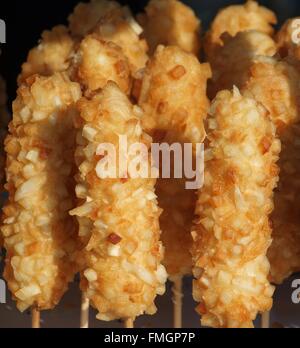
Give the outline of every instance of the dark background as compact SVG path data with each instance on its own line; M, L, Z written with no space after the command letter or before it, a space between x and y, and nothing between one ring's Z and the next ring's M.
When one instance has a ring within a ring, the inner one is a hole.
M15 98L16 82L16 78L20 70L21 64L25 61L29 49L36 45L42 31L46 29L50 29L57 24L67 24L67 17L79 0L50 0L46 1L28 0L0 0L0 18L6 21L7 37L7 43L1 46L2 53L0 57L0 74L4 77L7 82L8 88L8 93L10 101ZM231 0L186 0L185 2L193 8L201 19L205 29L221 7L231 4L242 3L245 1ZM275 11L281 24L287 18L300 15L300 0L259 0L260 3L269 7ZM134 13L142 11L148 0L121 0L120 2L124 4L129 4Z

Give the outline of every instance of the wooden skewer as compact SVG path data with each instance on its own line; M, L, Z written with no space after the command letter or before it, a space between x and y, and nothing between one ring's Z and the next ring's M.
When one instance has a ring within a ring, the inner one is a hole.
M40 311L35 307L33 307L31 312L32 318L32 328L36 329L40 328Z
M131 318L129 318L125 320L124 323L124 327L127 328L134 328L134 320Z
M262 312L261 319L261 328L270 328L270 312L264 312L263 314Z
M87 329L89 326L89 300L86 294L87 293L82 293L81 309L80 322L80 328Z
M182 276L177 276L179 277L175 277L172 279L173 285L172 289L173 295L173 299L172 297L173 303L173 327L176 328L182 328L182 300L183 296L182 291Z

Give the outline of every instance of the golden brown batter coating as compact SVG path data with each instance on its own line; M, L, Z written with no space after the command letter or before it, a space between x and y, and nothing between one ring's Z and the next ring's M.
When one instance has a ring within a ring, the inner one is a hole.
M148 63L143 80L139 104L145 112L143 120L143 128L153 136L154 141L159 143L166 142L170 144L177 142L197 144L202 142L205 137L204 122L209 107L209 103L206 93L206 84L211 72L208 64L200 64L196 57L192 54L187 53L178 47L174 46L167 47L159 46L152 59ZM182 179L158 179L157 192L159 204L163 211L160 221L162 232L162 240L166 249L164 263L170 276L191 274L191 259L190 250L191 242L190 229L192 224L196 195L194 190L185 189L186 178Z
M219 92L212 105L208 122L208 145L205 158L205 186L200 190L196 210L197 219L192 234L194 242L192 251L194 262L193 272L195 277L193 293L195 299L199 303L197 310L202 316L202 325L222 328L251 327L258 313L269 310L272 304L273 287L268 283L269 264L266 254L271 241L271 232L269 216L273 209L273 192L278 180L278 168L276 164L280 150L280 143L275 137L275 129L264 108L251 98L241 96L237 88L232 93L228 91Z
M220 10L213 22L209 31L206 36L204 45L205 51L209 62L214 57L216 53L215 51L218 47L223 45L222 34L227 33L232 36L235 36L238 32L250 30L254 30L259 31L268 35L272 35L274 32L273 25L277 23L276 15L270 10L258 4L256 1L249 0L243 5L232 5Z
M115 146L117 152L119 148L119 135L127 136L128 146L148 138L142 131L140 123L140 108L132 106L124 93L113 83L109 82L105 88L91 99L82 99L79 103L81 118L77 122L80 128L77 139L78 143L76 158L79 169L76 192L81 204L70 213L77 216L80 226L79 236L85 243L85 247L81 255L82 280L81 287L98 311L98 319L107 321L117 319L134 318L144 313L153 314L157 311L154 302L156 295L164 293L167 275L164 268L161 264L163 248L159 241L160 235L159 220L160 210L158 206L154 190L156 179L133 178L130 169L127 174L128 178L102 178L103 172L99 163L103 157L98 153L100 144L108 143ZM148 164L148 159L143 159L144 164ZM129 154L129 161L134 158Z
M51 77L32 77L28 83L20 86L18 90L18 96L13 105L13 119L9 127L10 134L6 137L5 148L7 155L7 162L6 173L8 182L5 187L9 193L9 199L4 208L4 221L1 229L4 239L4 246L7 252L4 276L12 293L18 308L22 311L33 305L41 309L51 309L56 305L65 292L77 269L75 259L76 245L76 238L78 231L76 219L69 216L69 210L75 206L75 183L72 179L75 164L74 160L75 132L73 125L73 119L76 112L75 103L81 96L80 85L71 82L65 74L56 74Z
M146 13L139 15L138 19L144 29L144 33L143 35L147 40L150 50L150 54L154 53L158 45L174 45L179 47L188 52L198 55L200 48L200 32L201 22L196 16L193 10L181 2L176 0L151 0L145 9Z
M56 72L64 72L70 67L71 61L75 48L75 42L71 37L66 27L62 26L56 26L50 31L43 31L40 43L29 52L26 62L22 66L22 70L18 80L19 85L24 82L29 77L35 74L38 74L42 76L50 76Z

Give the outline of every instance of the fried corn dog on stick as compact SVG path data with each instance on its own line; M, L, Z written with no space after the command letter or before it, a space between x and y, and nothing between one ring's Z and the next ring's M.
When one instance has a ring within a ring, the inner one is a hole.
M199 303L197 310L202 316L202 325L206 326L230 328L243 327L253 327L252 323L258 312L268 311L272 305L273 287L268 283L269 264L266 254L271 241L271 230L268 217L273 208L273 190L278 180L278 170L276 163L280 149L280 142L275 137L275 129L266 112L254 99L242 96L236 88L232 92L225 91L219 92L212 105L208 122L208 146L205 157L205 183L199 194L196 210L197 219L192 234L194 240L192 251L194 263L193 271L195 276L193 292L194 299Z
M8 182L5 187L9 193L9 200L3 209L4 215L4 221L1 229L4 239L4 246L7 252L4 276L17 304L18 309L23 311L32 306L36 307L41 310L53 308L59 301L77 270L75 255L77 244L76 239L78 231L76 220L68 215L68 211L75 206L75 184L72 179L74 172L74 159L75 131L73 127L73 119L76 112L75 103L81 96L79 84L70 82L66 74L56 74L51 77L44 77L34 76L18 89L18 96L13 105L13 119L9 127L10 134L6 137L5 148L7 155L7 162L6 173Z
M74 63L69 72L72 77L72 79L79 82L83 88L85 95L90 97L96 91L101 88L104 88L108 80L114 80L119 86L124 93L129 94L131 90L131 73L128 60L124 55L121 49L113 43L104 41L96 34L92 34L87 36L82 40L77 53L74 57ZM88 317L89 299L86 293L83 293L82 297L81 312L81 327L88 328Z
M152 136L155 143L190 143L194 144L201 143L205 137L204 122L209 106L209 101L206 95L206 83L211 73L209 64L200 64L196 57L192 54L187 53L178 47L174 46L167 47L159 46L152 59L148 63L143 81L139 103L145 113L143 120L143 128ZM189 251L191 244L190 228L191 228L196 197L194 190L185 189L186 178L176 179L171 174L171 179L159 179L157 185L157 193L160 207L164 210L159 221L162 231L162 240L166 249L164 263L170 276L182 276L191 273L191 256Z
M75 41L71 37L66 27L60 25L55 27L50 31L43 31L40 43L29 52L26 62L22 66L22 70L20 75L18 78L18 85L22 84L27 78L35 74L38 74L44 76L51 76L53 73L66 71L70 67L71 59L74 53L75 47Z
M212 99L216 96L217 92L226 89L232 89L234 85L241 89L248 80L248 72L254 58L259 55L266 56L272 56L276 54L277 48L275 41L268 35L258 31L252 30L240 32L235 36L233 37L226 33L221 36L224 46L220 47L217 54L211 62L213 74L213 77L209 86L209 95Z
M280 172L280 181L278 187L275 192L275 209L271 217L273 226L273 241L267 255L271 264L271 281L277 284L281 283L293 273L300 270L300 219L298 207L299 207L300 188L299 177L300 173L299 156L299 136L300 119L299 104L300 94L299 85L300 75L298 70L293 66L287 62L274 59L266 58L261 57L254 62L250 70L251 76L246 86L245 91L250 94L258 101L264 105L273 121L276 126L278 135L282 143L282 150L279 162Z
M204 46L205 52L209 61L213 60L216 56L218 47L223 45L222 34L227 32L230 36L235 36L238 32L250 30L256 30L271 36L274 32L273 25L277 23L276 15L270 10L258 4L257 2L250 0L243 5L232 5L220 10L213 22L210 29L206 35Z
M192 9L181 2L176 0L151 0L145 9L146 13L139 15L138 19L144 29L144 33L143 35L147 40L150 50L149 54L153 55L158 45L174 45L179 47L188 52L198 55L200 48L200 31L201 23Z
M142 142L148 138L142 131L140 124L141 109L133 107L125 95L112 81L101 92L89 100L83 98L78 105L80 111L81 119L76 123L80 124L76 157L79 170L77 181L76 193L82 204L70 213L78 217L80 228L79 235L86 245L81 256L82 272L83 278L80 286L99 313L96 318L107 321L117 319L134 318L144 313L151 314L155 313L156 309L154 302L156 295L164 293L167 275L164 268L161 264L163 247L159 241L160 236L159 221L160 210L157 205L156 197L154 191L156 179L133 178L130 170L123 173L129 178L119 179L102 178L104 174L99 163L102 157L98 147L107 142L112 145L119 151L119 135L127 136L128 146ZM143 164L148 165L148 160L142 159ZM130 153L128 159L132 160Z
M131 87L131 73L128 60L119 47L113 43L104 41L97 34L92 34L87 36L82 40L75 58L75 61L71 69L72 80L79 82L83 87L87 95L88 95L101 88L103 89L109 79L117 83L120 88L124 93L129 94Z
M279 31L276 35L276 40L278 48L279 53L282 58L284 58L290 55L294 57L298 60L300 60L300 47L298 43L293 42L294 34L295 31L299 33L299 23L297 27L295 20L296 21L300 21L300 17L294 17L296 18L289 19L285 22Z

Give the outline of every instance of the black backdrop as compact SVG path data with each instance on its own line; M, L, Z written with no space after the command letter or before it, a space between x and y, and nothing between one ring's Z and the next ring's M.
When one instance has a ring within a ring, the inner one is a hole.
M1 46L2 53L0 57L0 74L3 75L7 82L10 101L15 97L16 83L16 78L20 70L21 64L25 61L28 51L31 47L35 46L43 30L52 28L54 25L66 23L67 15L71 13L73 8L80 0L17 0L0 0L0 19L5 20L7 28L7 43ZM215 15L217 11L220 7L235 3L242 3L244 0L182 0L194 8L206 27L209 22ZM300 15L300 0L260 0L259 2L275 10L281 22L286 18L298 15ZM129 4L132 9L135 13L141 11L148 1L146 0L119 0L124 4Z

